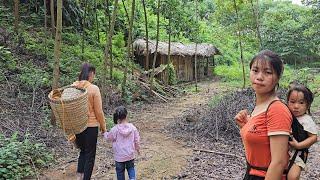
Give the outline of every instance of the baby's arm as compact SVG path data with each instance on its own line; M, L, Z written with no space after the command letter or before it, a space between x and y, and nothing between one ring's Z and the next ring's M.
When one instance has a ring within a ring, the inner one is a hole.
M293 140L288 142L290 143L289 144L296 149L301 149L308 148L312 145L317 142L317 136L316 134L308 133L308 135L309 137L303 141L299 142L297 142L293 137Z

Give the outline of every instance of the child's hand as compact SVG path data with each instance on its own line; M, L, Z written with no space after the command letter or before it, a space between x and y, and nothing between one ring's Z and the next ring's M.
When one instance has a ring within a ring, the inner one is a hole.
M292 139L293 140L289 141L289 145L296 149L300 149L300 145L298 141L295 141L297 140L293 137L291 137Z
M108 133L110 133L106 131L106 132L103 133L104 138L107 139Z
M248 112L246 109L245 110L241 110L234 118L238 126L241 128L247 123L249 117Z

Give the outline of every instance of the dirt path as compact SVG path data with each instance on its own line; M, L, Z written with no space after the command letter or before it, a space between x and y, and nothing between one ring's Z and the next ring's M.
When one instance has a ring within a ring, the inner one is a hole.
M187 147L183 146L183 143L175 141L165 134L163 130L165 126L176 118L182 115L184 111L199 105L207 103L212 96L218 92L218 83L211 81L206 81L199 83L200 92L191 94L175 99L168 103L158 103L150 105L142 105L136 104L129 107L129 118L139 129L141 137L141 154L136 158L137 179L171 179L179 173L186 166L188 157L192 155L192 150ZM99 137L98 142L96 162L93 174L93 179L116 179L111 150L111 145L103 141L102 137ZM75 149L74 156L66 158L65 162L70 161L70 162L62 164L49 172L45 172L40 179L75 179L76 169L77 164L76 163L77 152Z

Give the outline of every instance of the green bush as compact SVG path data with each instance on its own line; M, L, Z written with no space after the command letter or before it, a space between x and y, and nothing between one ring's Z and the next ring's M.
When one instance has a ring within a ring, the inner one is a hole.
M49 79L50 77L48 72L47 72L43 69L38 68L31 64L33 63L30 62L21 67L21 74L19 74L19 81L25 85L30 88L47 87L51 86L50 85L50 81Z
M241 65L237 64L235 64L230 66L224 65L220 65L215 67L214 71L215 75L216 75L222 79L222 81L228 82L232 81L236 81L241 82L243 81L242 69ZM249 76L249 69L246 65L245 68L245 74L247 80Z
M169 76L168 81L169 85L173 85L177 84L177 79L176 72L174 68L174 65L171 63L167 66L168 70L168 78Z
M53 161L53 156L46 150L44 145L37 143L33 143L29 141L27 136L23 141L19 141L17 137L17 133L14 133L11 138L6 138L2 135L0 135L0 177L7 179L21 179L28 176L34 176L36 172L35 173L35 168L40 168L45 167L49 165L49 163Z
M296 70L295 70L289 66L285 66L285 68L283 76L280 81L280 86L284 87L282 88L287 88L290 82L294 81L298 81L302 83L312 89L318 87L320 77L319 75L315 75L310 72L310 68L303 68Z
M16 65L17 65L15 57L12 54L9 48L5 48L7 47L0 46L0 71L3 73L0 73L0 82L4 81L5 79L5 74L9 71L14 71L16 69Z

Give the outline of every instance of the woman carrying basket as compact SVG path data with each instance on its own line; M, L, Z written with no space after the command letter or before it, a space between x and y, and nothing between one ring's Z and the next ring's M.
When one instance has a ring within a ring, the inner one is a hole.
M102 133L106 132L106 127L104 114L102 108L102 101L99 87L93 84L92 83L94 79L95 75L95 67L85 62L82 66L81 71L79 75L78 81L74 82L72 85L80 88L86 88L88 93L88 105L89 113L88 111L89 119L88 117L87 127L84 131L79 134L76 134L76 144L80 149L80 154L78 160L77 175L77 179L82 180L89 180L91 177L94 165L95 160L97 139L99 128Z

